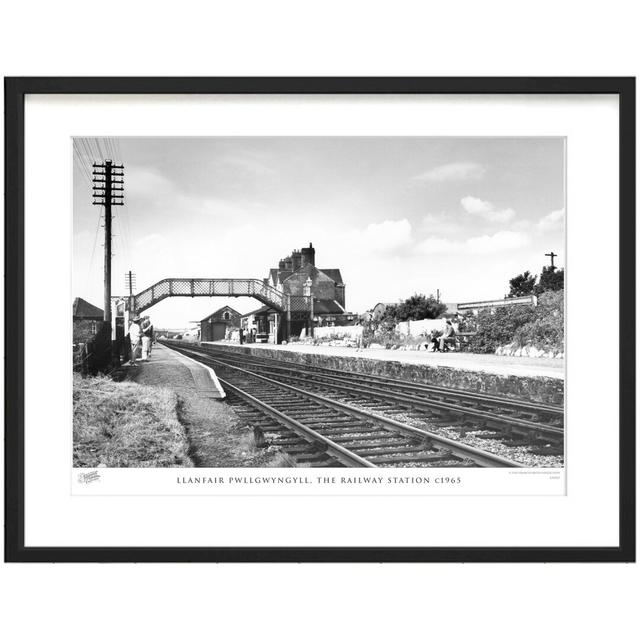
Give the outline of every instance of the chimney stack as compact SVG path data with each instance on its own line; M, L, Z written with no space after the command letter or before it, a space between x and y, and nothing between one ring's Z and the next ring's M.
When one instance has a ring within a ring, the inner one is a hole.
M302 248L301 255L302 265L311 264L309 265L315 266L315 250L313 247L312 243L310 243L308 248Z
M293 270L295 271L301 267L302 261L301 252L297 250L294 250L291 255L293 266Z

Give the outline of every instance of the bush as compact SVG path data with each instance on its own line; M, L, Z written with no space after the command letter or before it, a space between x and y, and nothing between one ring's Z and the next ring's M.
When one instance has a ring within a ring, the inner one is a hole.
M534 320L517 329L514 335L513 342L517 347L530 346L555 353L564 352L564 291L552 291L542 294L539 298Z
M489 309L481 311L477 318L478 330L476 334L470 337L469 345L471 350L478 353L494 353L498 347L512 343L517 330L533 320L535 316L535 308L521 305L516 306L500 307L492 313Z
M493 314L487 309L477 316L478 332L469 341L471 351L479 353L494 353L499 346L513 345L517 347L531 346L556 353L564 351L564 298L563 291L543 293L539 298L537 307L519 306L497 308Z

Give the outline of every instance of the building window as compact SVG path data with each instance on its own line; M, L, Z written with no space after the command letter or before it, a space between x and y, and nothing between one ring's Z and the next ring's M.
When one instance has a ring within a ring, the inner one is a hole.
M92 335L96 335L97 333L97 322L95 321L91 321L91 324L90 331Z
M228 311L226 312L224 312L223 316L224 320L228 320L227 321L230 319L230 315Z

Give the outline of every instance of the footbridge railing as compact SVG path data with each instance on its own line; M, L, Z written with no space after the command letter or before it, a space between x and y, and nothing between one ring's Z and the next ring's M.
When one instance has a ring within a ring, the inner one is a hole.
M170 278L162 280L139 293L131 297L131 311L139 313L168 297L203 297L222 296L226 297L243 296L253 297L277 311L283 313L288 310L288 303L287 296L273 287L258 279L198 278Z

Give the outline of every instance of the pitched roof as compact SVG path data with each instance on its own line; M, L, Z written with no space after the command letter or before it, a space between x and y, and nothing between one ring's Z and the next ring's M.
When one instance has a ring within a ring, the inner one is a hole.
M224 305L226 306L221 307L198 322L202 322L207 320L213 316L227 310L239 316L241 315L240 313L228 305Z
M340 269L322 269L318 269L330 278L337 284L343 284L343 282L341 274Z
M103 310L77 296L73 303L73 318L103 319L104 315Z
M294 275L298 275L306 273L311 277L320 270L313 265L309 264L305 264L300 266L297 270L293 271L281 272L288 274L285 276L281 276L281 282L283 282Z
M334 300L327 300L321 299L319 300L314 300L313 308L314 314L342 314L346 311Z
M267 313L275 313L275 310L271 307L267 305L264 305L259 308L249 312L242 315L243 318L258 314Z

